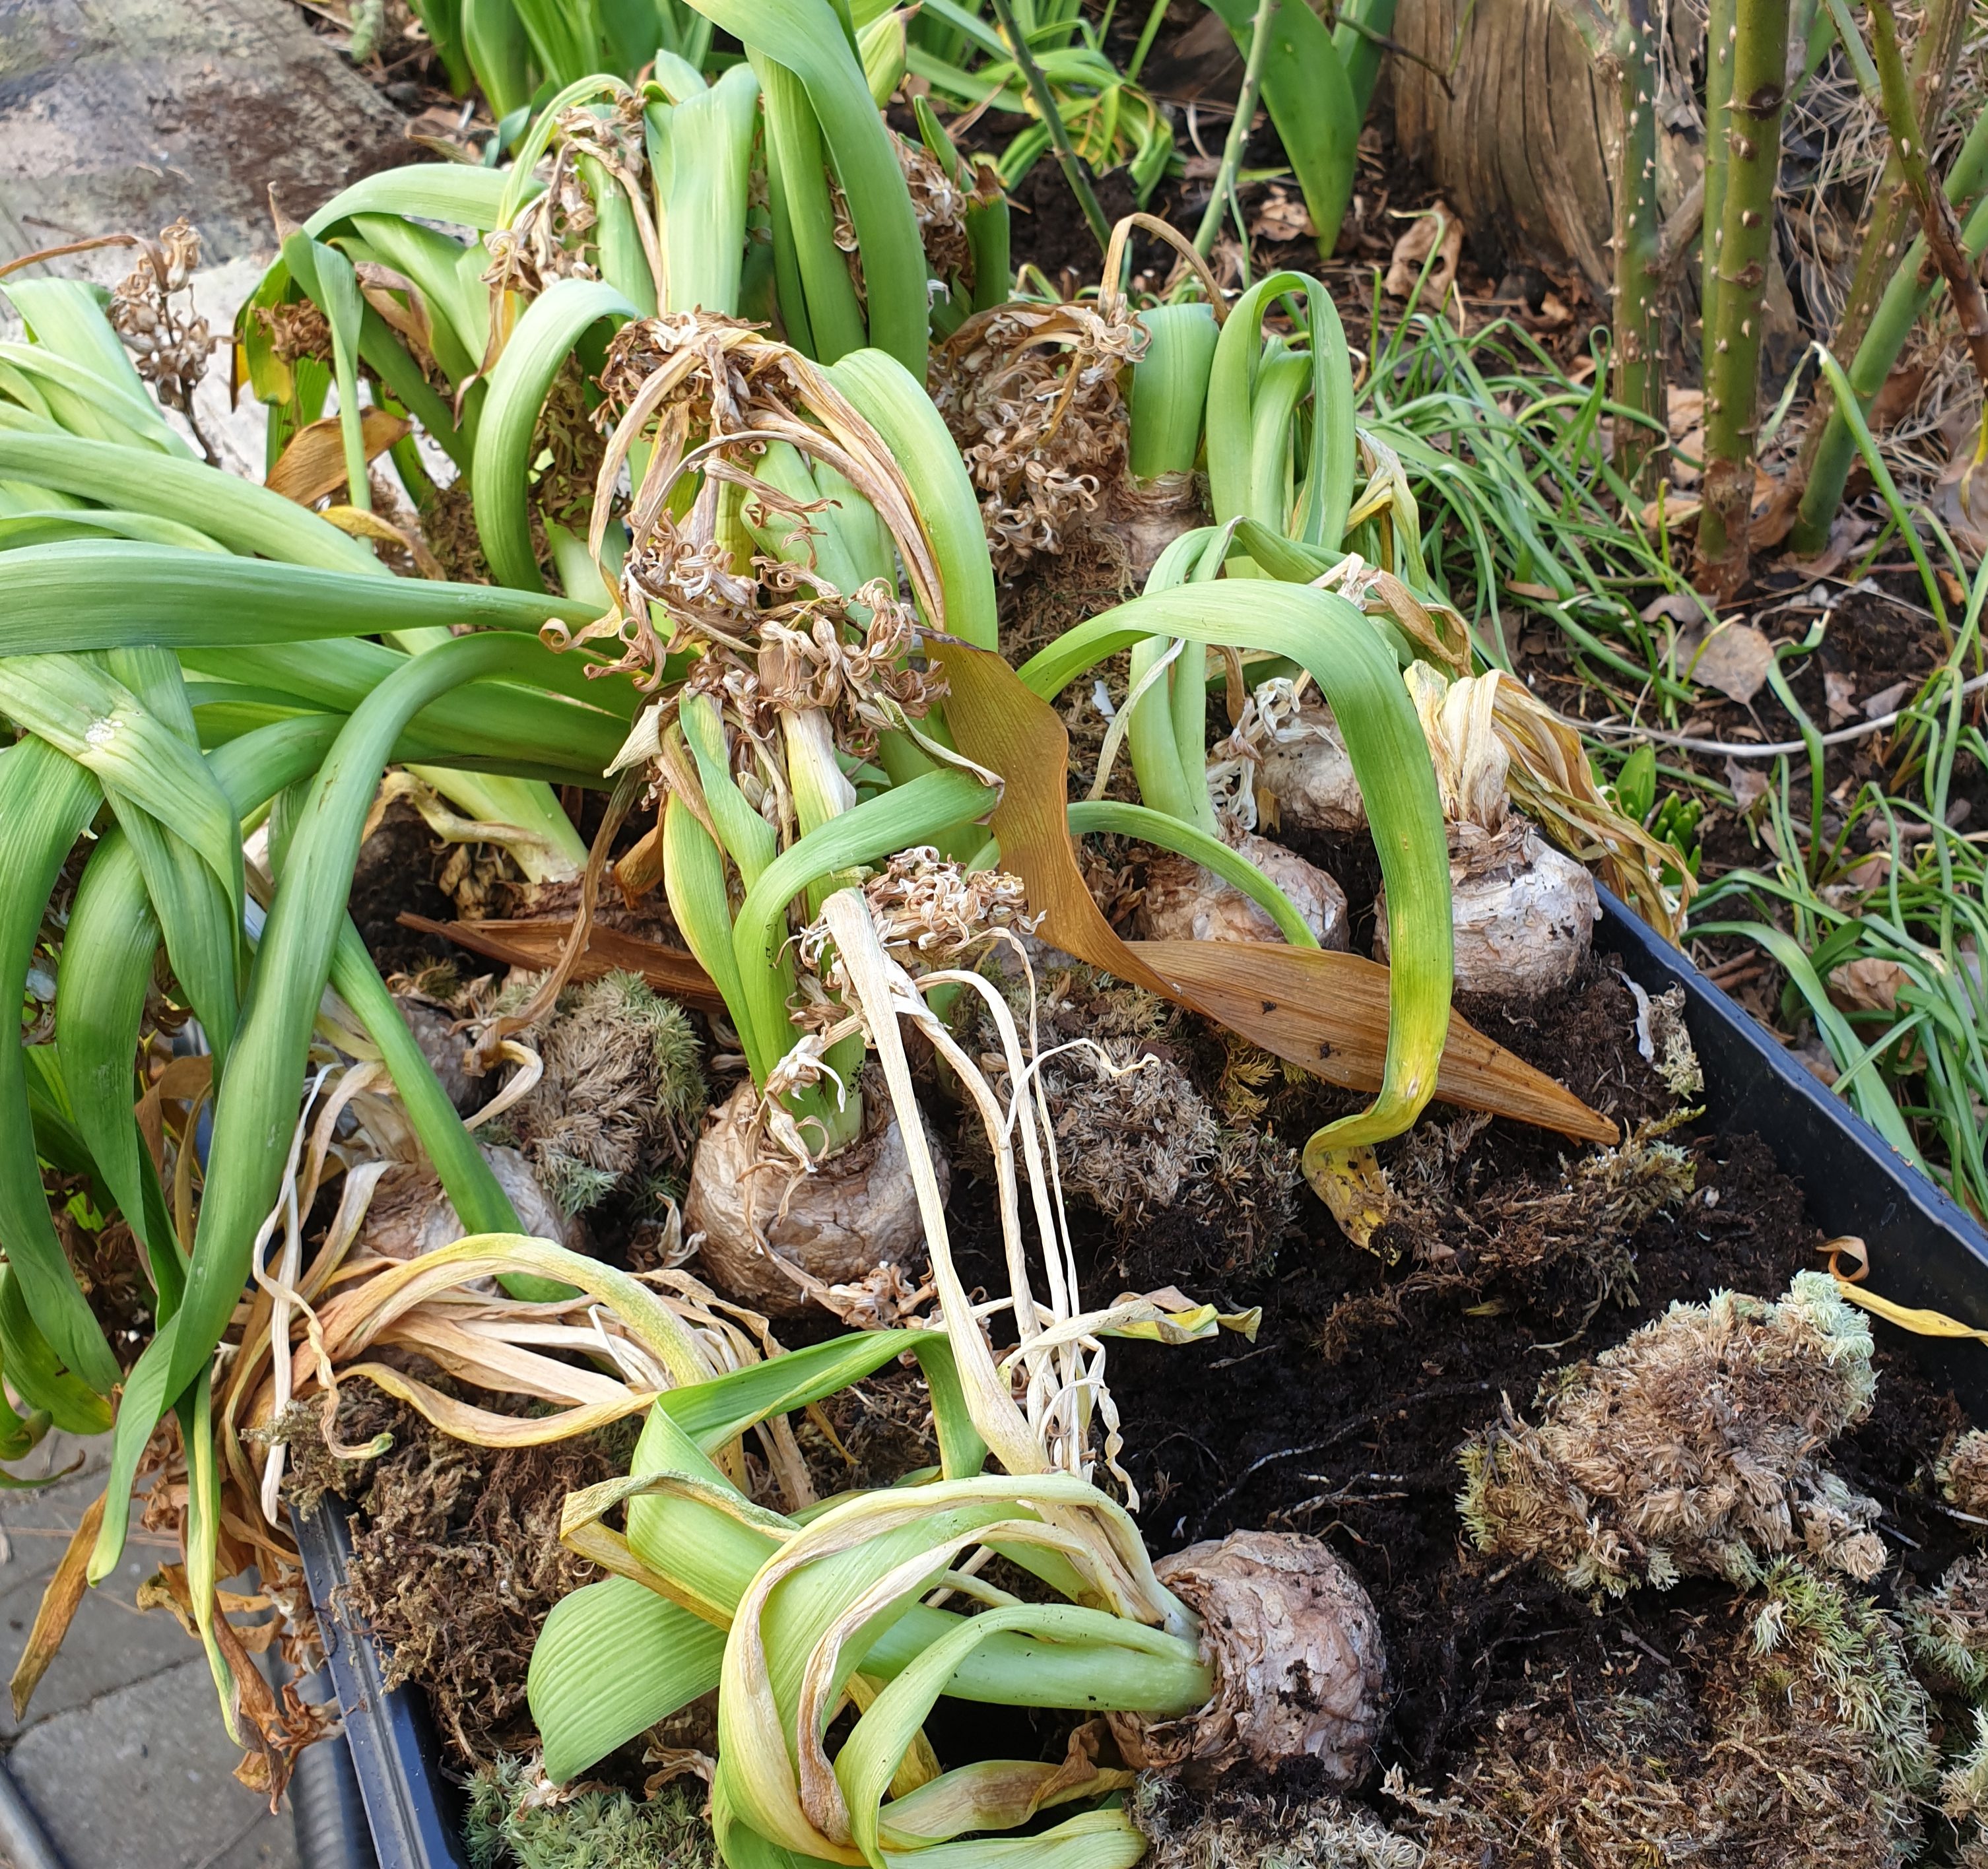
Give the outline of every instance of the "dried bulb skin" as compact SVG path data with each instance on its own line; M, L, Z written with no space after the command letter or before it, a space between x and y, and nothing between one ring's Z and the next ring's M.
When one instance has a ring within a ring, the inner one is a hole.
M1111 532L1124 551L1126 583L1132 590L1141 590L1162 554L1177 537L1205 522L1200 492L1192 473L1163 474L1142 485L1134 484L1128 475L1111 490L1107 512L1092 516L1091 529Z
M1280 823L1336 833L1356 832L1367 823L1364 806L1348 752L1329 708L1314 701L1300 702L1292 725L1303 730L1270 740L1258 755L1256 783L1277 801Z
M1270 915L1248 897L1189 858L1158 852L1148 861L1144 893L1136 918L1139 934L1147 939L1215 940L1275 943L1285 938ZM1283 890L1324 948L1344 951L1348 945L1347 901L1336 880L1280 844L1249 833L1235 838L1234 847Z
M1583 866L1548 844L1530 823L1513 816L1503 830L1491 833L1469 823L1452 824L1450 835L1455 985L1458 992L1536 998L1569 985L1588 951L1600 905L1594 880ZM1384 889L1377 903L1374 958L1385 962L1388 955Z
M859 1140L800 1177L783 1157L762 1165L753 1120L759 1097L749 1080L709 1117L694 1157L684 1212L686 1238L695 1238L705 1274L722 1293L774 1315L798 1316L812 1307L810 1286L857 1286L883 1268L922 1259L924 1232L901 1130L874 1105ZM948 1162L934 1143L935 1164L942 1195L949 1180ZM767 1248L804 1276L797 1277L773 1262Z
M1302 1535L1243 1531L1194 1546L1156 1563L1156 1574L1202 1618L1203 1653L1215 1671L1215 1695L1205 1708L1181 1719L1150 1725L1132 1716L1113 1716L1114 1731L1129 1762L1141 1767L1177 1769L1191 1781L1211 1778L1246 1760L1266 1773L1300 1758L1317 1761L1333 1789L1355 1785L1369 1770L1384 1721L1386 1665L1378 1616L1364 1588L1350 1569L1322 1542Z
M367 1210L361 1237L367 1249L391 1259L411 1259L440 1249L465 1236L466 1231L434 1172L426 1163L397 1164L383 1177ZM482 1152L504 1192L511 1201L523 1234L578 1249L585 1238L578 1222L566 1218L539 1184L523 1155L512 1147L484 1144Z

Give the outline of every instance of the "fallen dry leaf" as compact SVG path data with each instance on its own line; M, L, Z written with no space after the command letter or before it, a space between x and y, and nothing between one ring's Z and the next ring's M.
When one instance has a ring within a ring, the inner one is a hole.
M1792 529L1799 508L1800 489L1793 479L1782 481L1768 475L1756 466L1753 500L1749 525L1749 543L1754 550L1764 550L1780 544Z
M1888 429L1913 410L1925 385L1929 372L1927 364L1920 362L1894 369L1877 392L1867 417L1868 425L1875 432Z
M1766 798L1769 788L1767 778L1757 766L1728 757L1725 766L1726 779L1734 795L1736 809L1743 817L1747 816Z
M1702 424L1686 429L1673 441L1669 475L1674 484L1682 486L1696 486L1702 478L1706 440Z
M1549 292L1543 297L1538 316L1540 324L1547 330L1557 330L1571 323L1574 315L1570 308L1555 293Z
M1646 503L1641 511L1641 522L1647 527L1655 529L1661 524L1676 531L1695 525L1702 503L1695 494L1677 498L1674 494L1665 494Z
M1641 620L1650 623L1665 619L1681 624L1692 624L1702 621L1704 607L1692 592L1680 590L1662 593L1643 608L1639 613Z
M1701 428L1704 398L1703 391L1671 386L1667 391L1666 412L1668 424L1673 435L1681 436L1694 428Z
M1929 505L1943 522L1963 552L1973 558L1988 553L1988 488L1983 488L1988 475L1980 475L1966 486L1969 499L1963 499L1963 485L1973 460L1973 444L1970 437L1956 445L1952 457L1936 485Z
M1734 622L1724 624L1711 633L1689 666L1688 678L1712 688L1742 705L1751 702L1763 685L1773 661L1773 646L1764 634L1751 624Z
M1282 188L1273 186L1252 222L1250 231L1254 237L1273 242L1284 242L1315 237L1316 230L1303 201L1289 195Z
M1898 962L1866 957L1834 968L1827 977L1831 999L1844 1010L1896 1011L1899 990L1913 984L1911 972Z
M1910 680L1901 680L1865 698L1862 704L1862 711L1867 719L1875 720L1894 711L1900 707L1915 685Z
M1825 709L1829 727L1838 727L1853 718L1855 713L1854 683L1852 676L1836 671L1824 671Z
M1844 512L1833 522L1828 539L1822 551L1810 560L1789 559L1784 562L1804 577L1829 577L1839 569L1859 542L1871 529L1871 522L1853 512Z
M1389 296L1406 299L1415 290L1424 265L1433 253L1435 257L1425 287L1425 303L1438 307L1446 302L1461 255L1464 232L1462 222L1445 204L1439 201L1413 221L1395 243L1384 288Z

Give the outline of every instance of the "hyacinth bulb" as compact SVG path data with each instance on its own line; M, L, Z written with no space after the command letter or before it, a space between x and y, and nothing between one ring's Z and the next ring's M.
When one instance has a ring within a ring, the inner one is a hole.
M1156 853L1147 866L1145 890L1138 915L1138 931L1145 939L1280 942L1285 938L1270 915L1249 897L1189 857ZM1323 948L1344 951L1348 945L1347 899L1334 877L1281 845L1249 833L1233 838L1232 846L1283 891Z
M801 1174L792 1161L766 1151L756 1122L758 1093L749 1080L708 1118L693 1160L684 1215L686 1237L695 1244L706 1276L723 1293L775 1316L798 1316L819 1302L843 1312L888 1310L890 1292L917 1286L925 1234L901 1132L894 1116L871 1107L863 1133L854 1142ZM942 1195L948 1184L948 1164L934 1144L935 1165Z
M1151 1723L1115 1715L1113 1729L1129 1762L1145 1768L1176 1770L1191 1781L1205 1780L1246 1763L1267 1773L1300 1759L1317 1762L1333 1789L1356 1784L1370 1769L1384 1719L1387 1669L1378 1619L1368 1594L1349 1567L1320 1541L1303 1535L1239 1530L1222 1539L1196 1544L1155 1563L1156 1574L1202 1620L1203 1656L1214 1670L1215 1692L1207 1705L1182 1719Z

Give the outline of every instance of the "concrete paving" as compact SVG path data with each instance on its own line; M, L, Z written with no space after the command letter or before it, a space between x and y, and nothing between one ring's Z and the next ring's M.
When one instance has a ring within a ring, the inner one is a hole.
M0 1708L6 1769L69 1869L294 1869L296 1861L288 1809L276 1814L231 1776L238 1754L226 1737L204 1654L167 1614L135 1607L137 1586L172 1553L169 1539L134 1530L118 1572L86 1596L62 1648L19 1725ZM45 1587L83 1511L103 1488L108 1440L81 1442L54 1434L19 1470L34 1476L83 1461L76 1473L41 1491L0 1492L0 1674L12 1675Z
M113 231L154 233L184 211L202 228L210 258L226 259L269 241L269 189L298 220L351 179L411 157L399 114L309 25L290 0L0 0L0 259Z

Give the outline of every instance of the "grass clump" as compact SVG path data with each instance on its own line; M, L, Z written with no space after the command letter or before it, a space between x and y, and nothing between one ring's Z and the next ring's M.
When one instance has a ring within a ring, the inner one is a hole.
M570 1796L553 1791L530 1764L505 1754L477 1768L468 1783L464 1834L472 1869L715 1869L719 1860L710 1827L695 1797L681 1784L668 1784L644 1801L606 1786L590 1787Z
M1779 1302L1719 1292L1706 1305L1679 1303L1611 1351L1561 1371L1543 1386L1538 1426L1520 1421L1512 1411L1465 1445L1459 1511L1480 1550L1542 1563L1575 1591L1620 1595L1641 1583L1662 1588L1692 1572L1751 1583L1774 1557L1795 1550L1862 1580L1877 1574L1885 1556L1871 1526L1878 1511L1820 1462L1820 1450L1868 1411L1875 1388L1871 1333L1862 1314L1843 1301L1826 1275L1803 1272Z

